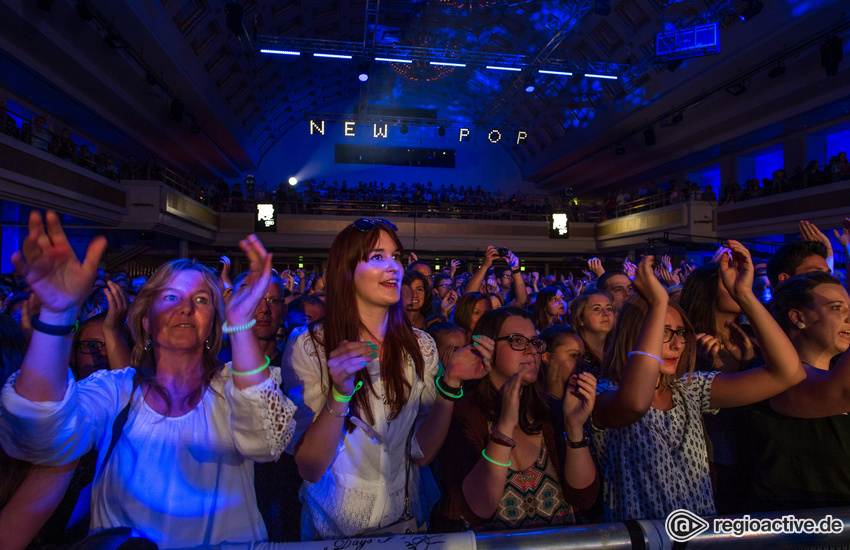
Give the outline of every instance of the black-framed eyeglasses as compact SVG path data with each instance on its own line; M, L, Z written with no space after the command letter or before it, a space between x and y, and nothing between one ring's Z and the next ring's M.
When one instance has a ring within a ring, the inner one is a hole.
M671 341L674 334L675 334L681 344L686 344L692 333L692 331L688 329L681 329L673 331L673 330L665 327L663 335L663 343L667 343Z
M438 288L451 288L453 283L449 282L448 283L442 284L437 285Z
M391 222L385 219L381 218L361 218L353 222L353 224L358 230L363 231L369 231L373 229L378 222L382 223L388 226L394 231L398 230L397 226Z
M539 338L530 339L524 335L516 334L511 334L494 339L496 341L500 341L507 340L514 351L525 351L530 344L537 353L544 353L546 350L546 342Z
M266 302L265 303L272 307L275 307L280 305L283 303L283 299L278 297L265 297L262 299Z
M99 353L105 345L105 342L96 340L81 340L76 343L77 348L81 353L93 355Z

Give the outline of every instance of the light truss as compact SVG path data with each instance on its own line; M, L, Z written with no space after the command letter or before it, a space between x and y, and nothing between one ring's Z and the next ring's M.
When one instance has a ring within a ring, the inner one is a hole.
M258 35L255 42L260 49L302 52L301 54L325 53L351 56L357 60L371 60L375 57L396 58L427 62L464 64L468 66L482 66L493 65L535 69L540 68L567 72L603 74L617 76L628 70L630 66L622 64L563 59L552 59L547 56L555 47L545 49L546 55L539 54L533 57L520 54L505 54L459 50L433 47L375 44L370 46L371 52L367 55L363 43L317 39L281 37L266 35Z

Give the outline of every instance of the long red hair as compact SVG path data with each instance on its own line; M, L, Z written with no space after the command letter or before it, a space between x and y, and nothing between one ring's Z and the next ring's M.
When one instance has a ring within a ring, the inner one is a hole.
M323 327L323 337L321 342L324 346L326 362L343 340L356 341L360 339L361 322L355 295L354 275L359 262L366 261L368 252L374 248L382 231L391 238L399 252L403 255L403 247L394 230L386 224L378 221L371 230L363 231L351 224L340 232L331 245L325 279L325 291L328 306L325 318L310 325L311 336L317 338L317 328L320 323ZM398 415L408 400L411 383L404 375L404 363L409 356L414 364L416 375L422 379L424 374L424 363L416 336L400 300L389 307L385 335L380 358L381 369L380 374L391 411L390 420ZM351 413L370 424L374 424L374 416L369 400L370 393L378 397L366 368L356 372L355 382L362 381L364 386L353 397L349 405ZM346 419L346 426L349 431L354 429L353 423ZM400 280L403 275L404 269L400 264L398 276Z

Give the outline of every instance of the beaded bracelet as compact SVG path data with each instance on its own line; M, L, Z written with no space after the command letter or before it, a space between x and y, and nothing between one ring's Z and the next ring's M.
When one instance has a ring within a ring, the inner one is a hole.
M482 457L486 459L488 461L498 466L503 467L510 467L512 463L510 459L507 463L504 463L498 462L487 456L486 451L486 449L482 449Z
M565 431L564 430L563 435L565 440L568 448L577 449L588 447L589 443L586 436L579 442L574 442L570 440Z
M363 387L363 382L361 379L355 386L351 394L349 395L344 395L339 393L334 385L332 385L332 398L337 402L342 403L346 403L350 402L355 393Z
M442 376L435 378L435 384L439 394L444 398L451 401L455 401L459 399L463 396L463 392L462 388L454 388L450 386L444 386L441 383Z
M79 327L79 319L73 325L50 325L39 320L38 314L31 316L30 322L31 326L37 331L45 334L57 336L68 336L76 332Z
M248 376L260 373L264 370L269 367L270 363L270 357L265 355L266 362L261 366L253 370L249 371L237 371L233 370L232 363L231 364L231 371L234 376Z
M337 418L345 418L349 413L347 409L345 413L340 413L336 411L334 411L330 404L330 402L326 400L326 408L329 414L334 417Z
M492 427L489 434L489 440L499 445L507 447L514 448L516 444L515 440L506 435L501 433L494 427Z
M234 333L248 330L252 328L257 322L255 318L252 318L251 320L241 325L233 326L228 326L227 322L223 323L222 328L222 332L225 334L230 334Z
M661 364L663 363L663 360L659 357L653 354L647 352L639 351L636 350L629 353L628 356L630 358L634 355L641 355L649 357L655 359Z

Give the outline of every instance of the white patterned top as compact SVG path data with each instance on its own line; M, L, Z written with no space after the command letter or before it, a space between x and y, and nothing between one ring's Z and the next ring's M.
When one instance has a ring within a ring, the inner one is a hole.
M407 378L412 381L409 399L398 416L393 421L388 421L389 405L384 403L384 393L380 375L380 363L377 358L368 363L367 368L378 397L371 396L371 406L376 421L371 427L379 438L373 441L361 428L341 432L337 453L329 469L317 483L303 482L302 540L344 538L393 523L401 516L404 507L405 473L409 457L405 456L407 440L413 425L417 430L428 414L436 396L435 380L439 369L435 342L427 333L414 329L424 361L424 380L416 377L412 360L403 363ZM317 348L306 327L292 334L285 351L281 369L287 394L298 408L296 415L296 434L292 441L293 446L312 423L313 419L325 409L330 387L324 349L319 343ZM414 463L411 467L410 494L412 510L421 526L427 521L431 506L439 495L427 468L422 469L422 481L420 485L420 469ZM411 444L411 457L420 458L424 456L414 435ZM316 336L320 342L323 334L319 326Z
M18 395L13 388L17 374L12 376L0 393L0 442L9 455L40 464L55 465L68 463L94 448L98 449L98 465L92 492L91 532L122 526L131 527L135 535L148 538L162 548L206 547L223 542L247 542L267 539L266 530L256 504L253 482L254 462L275 461L292 437L294 407L279 389L279 381L272 379L241 391L233 385L229 368L224 368L214 379L195 408L181 417L165 417L150 408L143 399L141 387L135 389L126 424L104 469L102 462L112 439L112 423L131 398L135 368L112 371L100 370L76 384L69 369L64 399L58 402L32 402Z
M711 386L716 372L696 372L691 377L681 377L673 391L673 407L668 412L651 408L641 420L624 428L599 430L593 427L591 437L603 484L606 523L631 519L663 519L674 510L683 508L702 516L716 515L712 491L701 414L718 412L709 408ZM607 380L599 380L597 394L618 388L617 384Z

